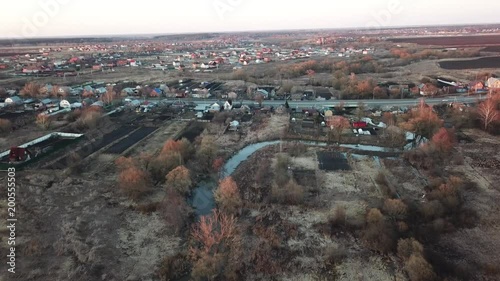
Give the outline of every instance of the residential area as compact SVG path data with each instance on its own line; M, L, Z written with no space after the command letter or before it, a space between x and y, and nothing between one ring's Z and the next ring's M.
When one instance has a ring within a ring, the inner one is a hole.
M16 233L16 273L10 280L30 281L86 280L199 280L352 280L453 281L500 280L499 216L500 120L500 73L497 67L499 26L386 28L377 32L364 30L335 30L185 34L94 38L34 39L0 43L0 170L15 169L17 218L22 225ZM9 254L7 224L3 221L0 239L2 256ZM9 215L8 191L0 190L0 217ZM0 174L0 181L7 181L8 175Z

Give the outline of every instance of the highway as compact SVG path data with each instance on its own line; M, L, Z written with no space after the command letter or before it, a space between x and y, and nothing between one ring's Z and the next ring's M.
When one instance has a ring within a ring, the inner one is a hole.
M344 103L344 107L357 107L360 101L368 107L390 107L394 106L401 107L414 106L419 104L420 99L387 99L383 100L379 99L373 100L339 100L317 101L288 101L289 106L292 108L310 108L333 107L342 103ZM463 96L451 97L429 98L425 98L425 102L430 105L455 102L468 104L477 102L479 100L483 100L487 98L486 94L481 96ZM198 105L208 105L222 100L208 99L201 100L197 99L186 99L185 101L193 102ZM262 104L265 106L277 106L284 105L285 101L281 100L264 100ZM252 100L245 100L241 101L234 101L234 103L239 103L241 102L246 105L252 104L256 104L256 102Z

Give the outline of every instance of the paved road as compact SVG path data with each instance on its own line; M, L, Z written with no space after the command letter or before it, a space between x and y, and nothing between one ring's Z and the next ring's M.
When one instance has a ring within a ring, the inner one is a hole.
M404 107L407 106L413 106L418 104L420 100L418 99L389 99L385 100L345 100L341 101L337 100L321 101L288 101L290 107L308 108L313 107L319 108L320 107L333 107L343 102L345 107L357 107L360 102L364 103L366 106L373 107L396 106ZM481 99L482 100L486 99L486 94L481 96L465 96L434 98L426 98L425 102L430 105L434 105L444 103L458 102L461 103L474 103ZM281 100L265 100L263 103L264 106L276 106L283 105L285 102ZM219 101L217 100L200 100L188 99L184 101L193 102L198 105L209 104ZM249 100L245 100L242 104L255 104L255 101Z

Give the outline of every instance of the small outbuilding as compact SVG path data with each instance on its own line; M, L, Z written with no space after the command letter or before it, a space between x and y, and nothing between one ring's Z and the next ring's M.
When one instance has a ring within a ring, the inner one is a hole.
M18 105L23 104L23 100L18 96L12 96L5 99L5 104L8 105Z
M59 107L62 108L70 108L71 106L70 102L67 100L61 100L59 104Z
M212 112L220 112L221 110L221 106L217 103L212 104L209 108L209 111Z

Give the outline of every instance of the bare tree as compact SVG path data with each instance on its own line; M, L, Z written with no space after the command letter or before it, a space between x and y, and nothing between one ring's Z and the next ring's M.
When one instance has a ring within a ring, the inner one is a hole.
M185 166L178 166L167 174L166 179L166 184L167 188L171 188L184 195L189 193L190 188L192 184L192 182L190 172Z
M329 133L332 133L336 138L338 143L339 142L340 143L342 137L343 131L349 128L350 128L350 123L348 119L344 117L340 116L333 116L327 119L327 124L329 128L330 126L331 132Z
M366 106L363 102L359 102L358 105L357 109L356 110L356 114L355 112L358 121L360 121L365 115Z
M101 98L100 98L103 103L107 105L111 104L116 97L116 92L113 91L112 87L108 87L107 90L107 92L102 95Z
M218 189L214 192L214 196L221 209L229 214L233 214L237 212L242 205L242 201L240 196L238 187L235 181L231 177L227 177L220 182Z
M32 82L25 84L25 85L21 91L20 90L20 94L21 96L30 97L35 97L39 95L41 90L41 85L33 82Z
M499 118L499 111L495 102L492 98L488 98L487 100L482 103L478 106L478 113L481 120L483 124L483 129L486 130L490 127L491 124Z

